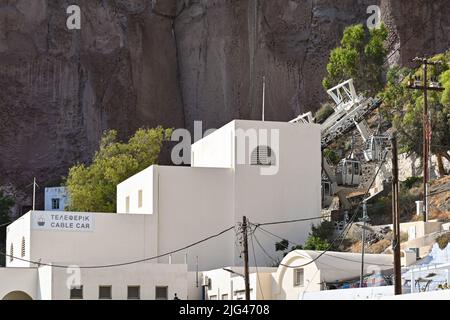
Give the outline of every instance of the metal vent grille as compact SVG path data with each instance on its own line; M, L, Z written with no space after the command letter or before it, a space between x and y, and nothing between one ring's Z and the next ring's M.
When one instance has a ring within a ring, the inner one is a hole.
M251 155L251 165L275 165L274 156L271 148L267 146L259 146L254 149L254 150Z

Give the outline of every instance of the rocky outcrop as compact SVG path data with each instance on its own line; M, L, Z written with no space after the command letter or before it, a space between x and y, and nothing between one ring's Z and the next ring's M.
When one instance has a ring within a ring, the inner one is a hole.
M0 3L0 151L0 185L7 185L23 195L23 204L30 204L27 187L35 175L42 186L59 183L72 163L89 161L103 131L109 128L116 128L122 137L128 137L137 127L157 125L192 128L194 120L202 120L204 128L218 127L234 118L259 119L261 115L262 79L266 78L266 119L286 121L305 111L316 109L327 98L321 86L329 51L337 45L346 25L367 21L367 6L376 4L381 6L383 18L391 29L390 49L401 48L389 61L405 64L415 55L439 52L447 48L449 41L450 13L446 1L348 0L126 0L95 1L89 0L5 0ZM66 30L66 8L72 4L78 4L82 11L82 30Z
M82 30L67 30L66 25L68 1L26 0L1 2L0 9L0 117L2 121L0 125L0 185L14 185L19 190L24 190L35 175L42 185L59 183L67 168L75 163L88 161L97 147L100 136L105 129L116 128L124 138L140 127L158 125L184 127L183 107L177 79L177 68L176 47L172 30L172 19L153 13L156 9L171 10L168 4L152 6L150 1L116 1L102 2L86 0L77 1L82 10ZM27 189L25 193L30 195L31 191ZM30 202L28 196L24 202Z

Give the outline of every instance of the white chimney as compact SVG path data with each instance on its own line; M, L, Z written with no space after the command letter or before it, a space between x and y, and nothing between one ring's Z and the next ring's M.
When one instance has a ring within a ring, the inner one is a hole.
M416 213L418 216L423 215L423 201L416 201Z

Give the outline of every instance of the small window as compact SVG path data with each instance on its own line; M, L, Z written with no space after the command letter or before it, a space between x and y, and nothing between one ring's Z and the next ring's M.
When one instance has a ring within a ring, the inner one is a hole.
M72 287L70 290L70 299L83 299L83 286L78 286L76 287Z
M155 299L158 300L168 300L168 287L156 287L155 290Z
M217 300L217 295L211 295L210 298L210 300Z
M264 165L268 166L275 165L275 160L274 158L275 156L271 148L267 146L257 146L253 151L251 155L251 165Z
M130 211L130 198L128 195L126 198L126 213L129 213Z
M294 286L304 286L304 269L302 268L298 269L295 269L294 272Z
M14 250L13 245L11 242L10 249L10 262L13 262L14 258Z
M52 210L59 210L60 208L60 199L58 198L54 198L51 200L52 206Z
M26 238L22 237L21 248L21 256L22 258L25 257L25 239Z
M140 190L138 192L138 207L141 208L142 208L143 202L143 192L144 191Z
M140 298L140 286L128 286L128 292L127 296L129 300L139 300Z
M230 300L228 298L228 294L223 294L222 296L222 300Z
M112 287L110 286L99 286L99 299L112 299Z

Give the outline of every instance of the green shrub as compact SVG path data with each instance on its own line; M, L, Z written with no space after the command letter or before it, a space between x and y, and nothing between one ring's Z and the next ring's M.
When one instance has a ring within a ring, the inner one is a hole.
M423 180L423 178L421 177L417 177L413 176L406 179L405 181L401 182L402 189L403 188L410 189Z
M327 241L315 236L310 236L307 240L304 246L304 249L307 250L315 250L322 251L327 250L330 246L330 245Z
M315 122L320 124L324 122L332 113L333 115L334 110L331 104L327 103L326 103L321 106L321 108L315 113L314 118L315 116Z
M323 152L324 156L332 165L336 165L339 163L340 159L336 152L330 149L326 148Z

